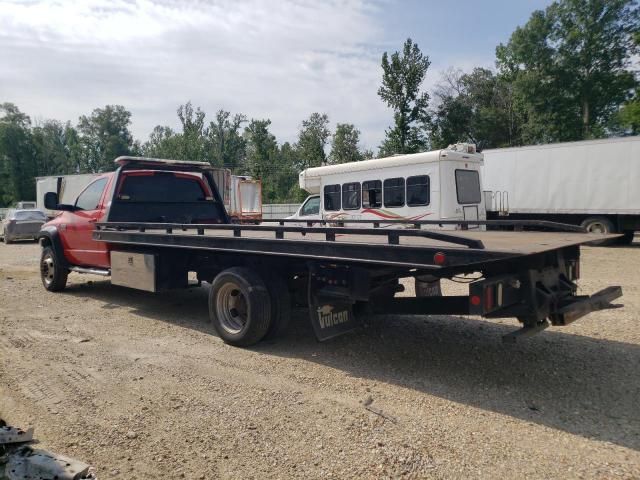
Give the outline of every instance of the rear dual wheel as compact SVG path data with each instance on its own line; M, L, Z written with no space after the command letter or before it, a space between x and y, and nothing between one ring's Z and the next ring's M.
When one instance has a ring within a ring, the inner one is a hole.
M261 276L254 271L244 267L234 267L226 270L217 275L212 284L209 294L209 308L210 318L216 331L225 343L241 347L250 346L266 338L274 338L283 333L289 321L291 299L285 282L278 276L274 274Z

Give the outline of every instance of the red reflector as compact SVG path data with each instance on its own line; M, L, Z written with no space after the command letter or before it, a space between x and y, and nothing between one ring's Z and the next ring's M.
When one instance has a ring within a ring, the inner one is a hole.
M484 311L488 311L487 312L492 310L494 306L494 287L492 286L487 286L484 290Z
M434 263L438 265L442 265L444 264L446 260L446 256L445 254L441 252L438 252L434 254Z
M481 304L481 300L480 296L476 295L472 295L470 299L471 304L475 306L479 306Z

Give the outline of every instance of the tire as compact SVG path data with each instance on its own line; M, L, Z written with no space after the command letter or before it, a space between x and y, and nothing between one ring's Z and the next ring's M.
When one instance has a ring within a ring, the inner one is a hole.
M223 271L217 275L213 281L209 294L209 309L210 319L216 331L224 342L233 346L244 347L252 345L263 339L269 330L271 323L271 304L269 292L262 278L252 271L243 267L234 267Z
M285 335L291 318L292 300L287 283L283 280L281 276L276 274L264 275L267 282L267 289L269 293L271 305L271 323L264 338L266 340L273 340Z
M604 217L589 217L582 222L581 226L590 233L597 233L606 234L615 233L615 228L612 222L608 219ZM598 246L605 246L610 245L616 242L616 240L597 240L589 243L589 245Z
M55 251L49 246L43 248L41 256L40 265L41 280L45 289L52 292L62 291L66 286L68 275L68 271L62 267L59 260L56 255Z
M441 283L440 279L434 278L428 275L421 277L415 277L415 294L417 298L432 297L437 297L442 296Z

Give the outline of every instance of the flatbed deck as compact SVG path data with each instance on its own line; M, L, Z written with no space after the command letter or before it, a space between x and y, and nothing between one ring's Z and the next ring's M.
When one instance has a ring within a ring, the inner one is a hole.
M427 269L437 269L534 255L605 239L603 235L573 232L487 231L476 229L451 231L419 229L384 229L329 227L299 227L256 225L208 225L141 223L107 223L98 224L93 239L121 245L180 248L220 251L241 252L253 254L309 258ZM447 265L436 265L433 260L433 254L441 251L447 254Z

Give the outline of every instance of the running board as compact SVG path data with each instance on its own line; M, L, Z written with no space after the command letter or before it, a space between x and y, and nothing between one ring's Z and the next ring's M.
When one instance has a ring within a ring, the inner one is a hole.
M74 266L69 267L70 271L83 274L92 274L102 276L110 276L112 272L108 269L89 268Z

